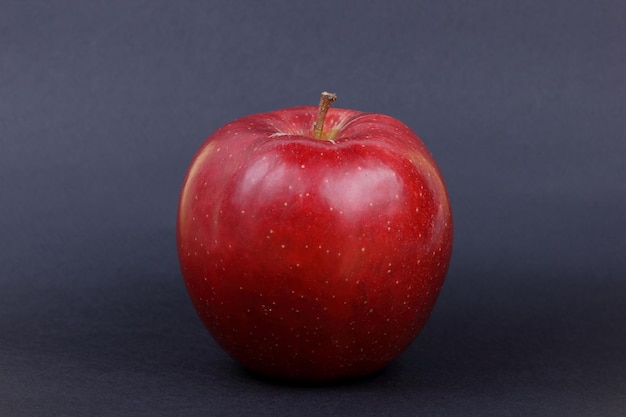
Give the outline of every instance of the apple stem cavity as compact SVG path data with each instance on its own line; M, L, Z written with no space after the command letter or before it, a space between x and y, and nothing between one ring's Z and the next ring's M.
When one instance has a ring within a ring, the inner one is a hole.
M333 102L337 101L337 95L333 93L326 92L322 92L320 101L318 111L317 119L313 127L313 137L317 139L323 139L323 128L327 113L331 106Z

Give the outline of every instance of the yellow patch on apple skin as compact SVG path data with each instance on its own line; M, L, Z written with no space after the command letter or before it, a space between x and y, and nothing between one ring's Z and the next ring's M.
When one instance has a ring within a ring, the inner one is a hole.
M324 130L321 139L329 141L334 143L339 133L343 131L348 124L357 119L355 116L360 113L356 112L352 113L348 113L337 116L334 112L335 109L331 109L327 122Z
M180 224L188 224L193 211L190 207L192 200L188 195L195 188L189 182L196 178L199 178L199 171L203 168L203 164L197 163L192 163L190 166L181 192L181 196L179 202L180 206L178 211ZM203 160L210 155L217 151L217 143L208 141L205 146L204 145L195 158L194 156L194 161Z

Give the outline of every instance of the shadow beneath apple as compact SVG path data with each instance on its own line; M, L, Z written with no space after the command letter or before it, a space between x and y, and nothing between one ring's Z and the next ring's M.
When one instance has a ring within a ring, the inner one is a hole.
M350 378L345 378L329 381L300 381L268 376L256 372L239 365L238 374L257 382L264 384L268 384L280 388L313 389L339 389L349 387L365 386L370 384L374 384L383 377L389 371L389 367L385 368L367 376Z

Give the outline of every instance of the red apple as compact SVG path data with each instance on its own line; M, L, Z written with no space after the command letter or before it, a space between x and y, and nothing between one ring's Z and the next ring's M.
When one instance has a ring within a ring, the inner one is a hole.
M404 124L389 116L328 107L336 96L324 92L319 107L297 107L243 117L220 128L205 141L194 156L184 180L178 208L177 237L179 261L190 298L205 326L223 349L248 369L268 376L306 381L319 381L361 376L380 370L407 348L426 322L438 296L450 262L453 234L451 211L446 189L436 162L420 139Z

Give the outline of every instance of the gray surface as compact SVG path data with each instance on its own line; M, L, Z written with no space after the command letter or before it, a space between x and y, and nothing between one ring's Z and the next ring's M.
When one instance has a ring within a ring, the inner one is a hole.
M626 409L626 238L626 138L626 4L622 1L409 1L323 2L277 1L216 1L0 2L0 412L1 416L166 415L273 415L620 416ZM316 104L320 90L336 91L340 96L337 106L391 114L411 126L432 150L448 183L456 221L455 251L449 276L432 318L411 348L384 373L361 382L311 388L277 384L247 375L217 348L196 317L179 275L174 242L175 209L182 177L194 151L212 130L241 115L295 105Z

